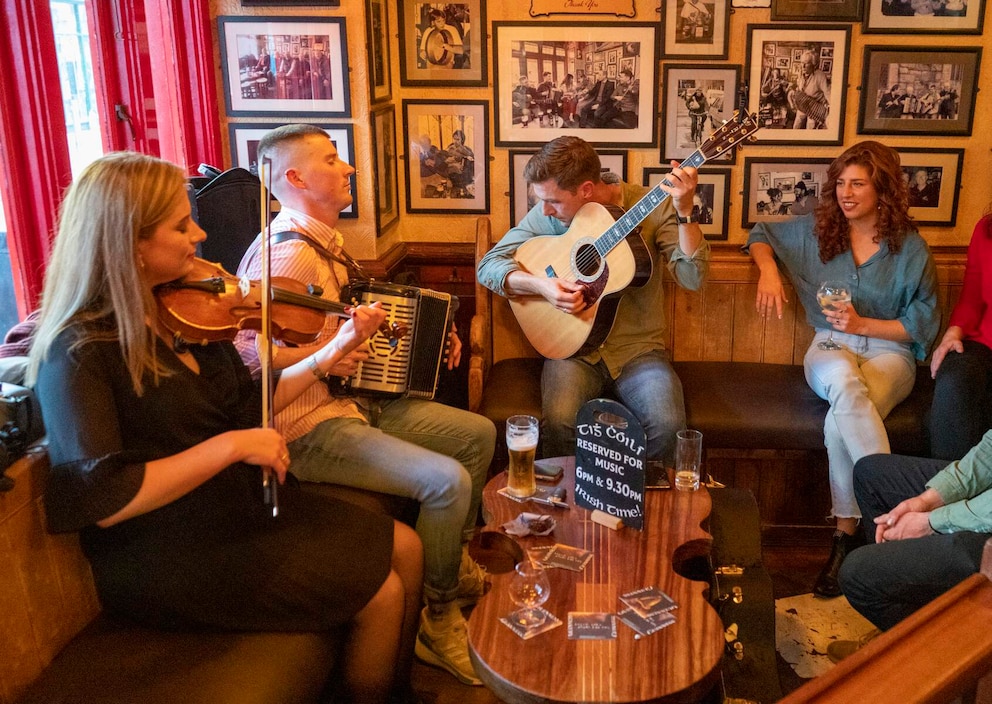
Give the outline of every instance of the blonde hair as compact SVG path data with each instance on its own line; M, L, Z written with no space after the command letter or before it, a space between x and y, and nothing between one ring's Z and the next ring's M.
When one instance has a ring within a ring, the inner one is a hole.
M150 287L144 278L137 248L138 241L149 238L185 194L186 177L180 168L170 162L134 152L110 153L90 164L70 186L61 205L58 230L45 281L39 323L34 336L27 373L28 383L36 382L38 370L59 334L71 326L79 329L73 347L95 340L117 340L137 394L142 395L144 375L150 372L155 380L167 373L156 357L154 333L147 324L156 317L156 306Z

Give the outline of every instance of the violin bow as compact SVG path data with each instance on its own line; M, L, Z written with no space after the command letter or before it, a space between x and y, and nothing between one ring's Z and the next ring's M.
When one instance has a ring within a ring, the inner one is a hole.
M274 428L273 408L274 390L272 362L271 273L270 225L271 205L268 195L271 191L271 158L260 159L259 166L261 197L261 248L260 252L261 264L261 327L259 335L262 342L258 346L262 376L262 427ZM279 512L277 477L270 467L263 467L263 501L273 517L277 517Z

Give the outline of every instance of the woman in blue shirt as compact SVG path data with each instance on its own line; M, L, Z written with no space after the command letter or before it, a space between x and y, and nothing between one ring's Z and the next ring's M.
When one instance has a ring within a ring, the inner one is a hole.
M760 271L756 303L760 315L781 314L786 298L779 267L787 274L816 333L803 362L810 388L831 404L824 423L832 500L832 512L837 524L831 555L815 584L814 593L825 598L841 595L837 574L846 553L863 542L856 529L861 516L853 489L853 465L865 455L891 452L882 419L911 392L916 376L916 360L924 359L939 329L936 271L930 251L908 216L908 193L896 151L877 142L865 140L849 148L830 164L819 205L813 214L778 223L760 223L751 231L747 247ZM845 282L852 300L831 310L821 310L816 297L818 286L828 280ZM821 349L818 344L831 335L841 349Z

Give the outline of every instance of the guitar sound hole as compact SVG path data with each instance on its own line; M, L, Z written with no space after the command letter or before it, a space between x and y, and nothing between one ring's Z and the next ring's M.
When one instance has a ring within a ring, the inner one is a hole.
M576 271L584 277L593 277L599 272L601 264L601 257L593 245L582 245L576 250L575 265Z

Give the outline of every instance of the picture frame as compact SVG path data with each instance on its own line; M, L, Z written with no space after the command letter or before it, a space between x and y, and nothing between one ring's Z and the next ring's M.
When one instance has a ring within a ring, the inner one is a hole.
M391 89L391 71L390 38L388 16L388 5L386 0L366 0L366 35L368 50L369 101L373 104L390 100L392 96Z
M663 58L668 59L690 58L727 59L729 50L730 0L669 0L662 3L663 46L662 50Z
M820 0L773 0L771 7L771 19L775 21L838 21L861 22L863 18L863 0L834 0L830 2L824 2Z
M955 225L961 186L964 148L945 149L897 147L903 172L907 176L910 186L910 203L909 212L917 225L950 227Z
M402 86L473 86L484 87L488 85L486 30L487 25L485 0L461 0L441 4L410 0L398 3L399 19L400 81Z
M730 180L731 176L731 168L698 168L697 194L702 201L702 217L699 224L705 238L711 241L726 241L729 237ZM667 167L644 167L642 178L642 185L652 187L658 184L672 170ZM697 214L698 206L694 206L694 214Z
M795 144L838 145L842 143L846 106L846 92L851 34L851 25L756 25L748 25L747 64L747 78L749 89L748 106L756 106L760 127L755 136L755 142L762 144ZM806 112L792 106L800 97Z
M810 195L817 199L822 192L831 158L808 158L796 159L776 157L744 157L744 200L742 210L742 227L749 228L760 222L780 222L803 213L792 213L796 202L795 187L801 181ZM778 189L782 204L776 207L777 213L769 212L775 199L773 194L768 193L772 189ZM811 211L816 203L808 202L803 204L803 212Z
M741 69L740 65L713 66L704 64L666 64L662 84L665 90L662 108L663 141L660 156L663 164L673 160L682 161L696 150L722 121L732 119L738 106ZM736 149L729 149L719 158L710 159L709 163L720 164L733 164L736 160ZM703 93L698 102L693 95L697 89ZM693 111L697 112L701 117L691 115L690 104Z
M391 104L371 109L371 142L373 157L373 178L375 197L376 229L377 236L381 236L385 231L398 222L399 216L397 153L395 115L395 107Z
M406 149L406 209L408 213L464 213L485 214L489 212L489 153L488 102L479 100L461 101L450 100L404 99L402 103L404 119L403 124ZM464 135L464 141L460 146L455 142L458 131Z
M512 224L516 225L538 201L531 188L524 177L524 169L527 163L537 150L533 149L521 150L511 150L509 152L510 198L510 215ZM596 150L601 160L601 168L614 173L627 182L627 150Z
M866 6L862 27L862 34L881 33L906 34L914 33L937 34L982 34L986 0L955 0L939 4L931 15L917 15L912 0L865 0Z
M229 123L229 137L232 166L244 168L257 175L258 171L257 156L257 146L264 133L288 123L278 122L276 123ZM328 124L311 122L316 126L324 130L335 144L340 158L352 165L355 153L353 125L347 124ZM340 217L344 219L358 219L357 181L354 175L351 176L352 192L356 196L352 204L341 212Z
M870 45L864 47L864 69L858 119L858 134L895 134L941 136L966 136L972 134L982 47L898 47Z
M241 0L242 7L263 6L291 6L298 7L307 6L314 7L318 6L329 7L340 7L340 0Z
M496 146L540 146L561 135L575 135L595 144L607 144L613 147L653 147L657 145L656 93L657 23L623 23L624 42L618 47L616 40L617 24L605 22L568 23L507 21L493 22ZM606 77L609 65L617 69L617 80ZM611 52L616 52L616 64L607 64ZM603 83L594 79L598 72L603 75ZM624 69L633 73L629 79ZM598 86L603 89L600 101Z
M350 116L350 94L345 19L341 17L305 17L219 16L218 20L221 54L221 64L228 116L252 117L307 113L319 113L321 118ZM304 67L307 62L320 68L308 73Z

